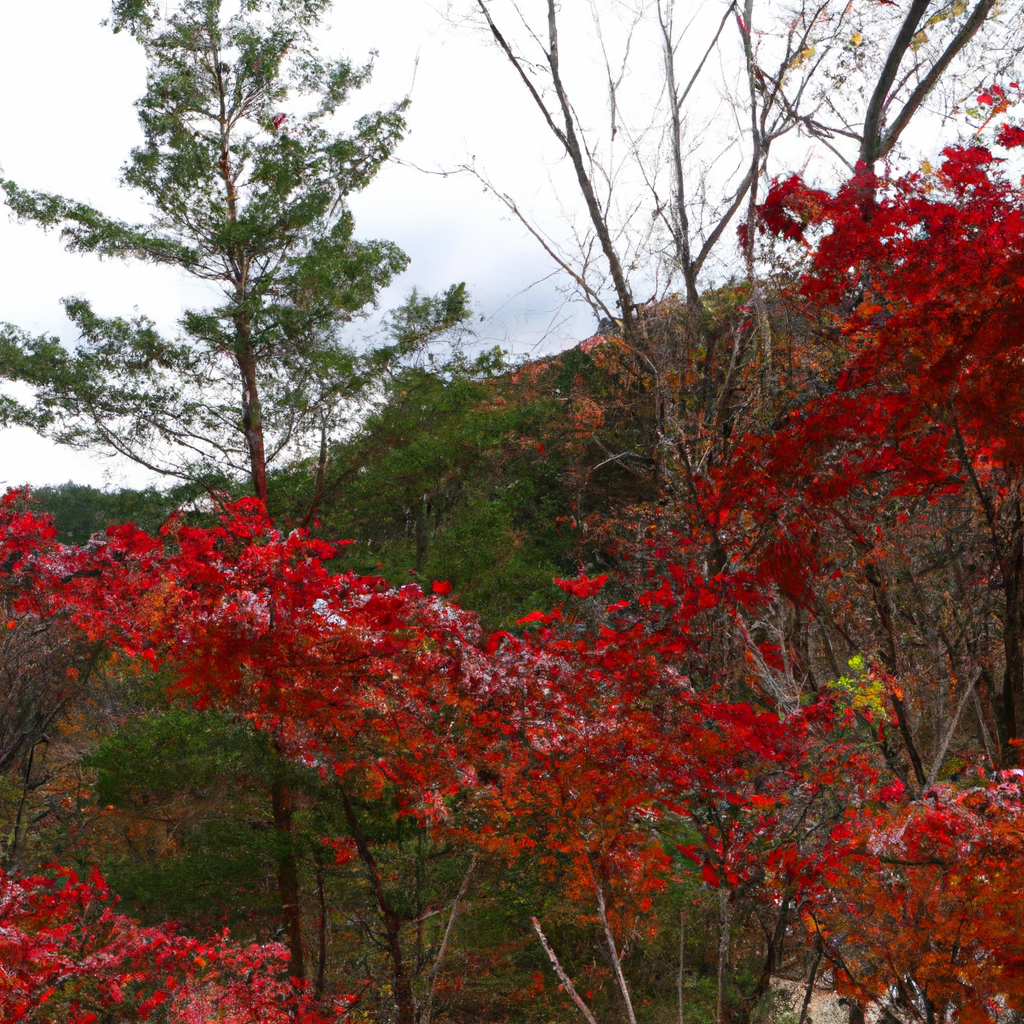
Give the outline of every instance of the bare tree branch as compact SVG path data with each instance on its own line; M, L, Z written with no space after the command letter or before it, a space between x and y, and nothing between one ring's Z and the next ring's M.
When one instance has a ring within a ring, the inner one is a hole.
M557 976L563 987L589 1024L597 1024L596 1019L582 999L562 967L554 951L545 935L537 918L532 916L530 920L534 929L538 936L541 943L551 962Z
M453 904L440 948L430 975L427 1003L419 1024L431 1024L433 1005L438 975L449 944L450 939L459 911L460 904L464 898L477 862L477 857L474 853Z
M602 886L595 880L595 884L598 906L604 932L609 951L615 977L623 999L629 1024L636 1024L636 1019L629 992L622 970L614 938L608 920Z
M915 35L931 0L912 0L902 24L894 40L871 97L865 115L860 159L871 168L881 155L881 126L891 87L895 81L902 61Z
M980 0L959 31L949 43L941 56L915 88L899 113L879 141L878 159L887 156L921 105L934 88L955 57L977 33L995 6L996 0Z
M477 1L496 41L516 69L552 131L561 143L571 161L592 222L607 261L621 311L623 330L627 337L634 337L636 323L632 297L619 256L613 245L607 222L596 195L591 177L587 169L575 127L575 119L561 75L559 59L557 18L555 0L548 0L548 50L545 54L564 124L559 127L510 46L495 24L484 0Z

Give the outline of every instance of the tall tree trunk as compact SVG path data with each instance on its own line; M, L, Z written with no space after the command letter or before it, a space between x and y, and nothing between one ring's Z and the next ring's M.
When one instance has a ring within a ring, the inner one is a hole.
M23 836L22 823L23 813L31 787L31 775L34 762L35 749L39 742L34 742L29 748L25 766L21 795L14 824L13 839L5 857L6 867L16 866L20 842Z
M302 940L298 872L293 847L292 799L290 789L285 781L278 778L272 783L272 799L273 819L278 841L278 885L280 900L288 933L288 944L290 952L289 971L290 976L305 979L304 954Z
M823 941L819 932L815 939L815 952L810 971L799 1018L798 1024L805 1024L816 981L818 971L824 951ZM852 1019L852 1003L851 1005L851 1023Z
M249 456L251 481L257 498L267 504L265 449L258 387L256 355L252 343L252 327L244 305L249 296L248 257L241 245L231 256L233 285L236 310L233 316L235 329L235 356L241 374L242 394L242 427ZM237 225L238 211L237 169L231 163L231 140L232 124L229 115L228 84L218 50L215 44L209 55L215 71L219 102L219 116L221 143L219 167L225 190L227 220L230 225ZM215 25L209 24L210 39L217 39L218 33Z
M460 904L464 899L478 858L474 854L452 905L449 918L435 962L429 978L429 985L427 1003L421 1019L420 1024L431 1024L434 999L438 976L445 957L459 912Z
M925 1024L936 1024L936 1007L923 988L919 985L917 985L921 998L925 1013Z
M912 0L877 80L866 111L859 160L864 162L869 169L873 169L875 161L880 158L882 149L882 121L891 89L896 80L900 65L911 44L931 0Z
M916 84L900 111L893 110L891 90L896 81L903 58L913 47L913 42L931 0L913 0L888 54L865 113L865 120L859 158L872 170L875 162L888 156L923 103L935 88L947 68L976 34L996 7L996 0L980 0L932 66L925 74L916 76ZM886 114L893 115L883 131L882 120Z
M366 871L377 906L383 920L388 949L392 962L393 995L396 1003L398 1024L416 1024L416 1009L411 980L401 947L400 934L402 919L387 899L378 867L358 818L346 792L343 788L341 792L343 809L350 832Z
M983 667L981 681L985 686L975 688L975 699L979 717L979 725L988 748L988 741L986 736L995 744L996 748L992 756L994 766L1002 764L1004 737L1000 734L998 715L994 709L993 700L995 689L992 678L987 667Z
M669 100L673 182L672 208L669 222L676 252L676 262L682 271L686 287L687 303L694 324L699 324L705 307L698 288L698 275L711 249L741 203L746 186L741 187L734 198L732 208L728 209L708 235L697 256L691 255L690 230L686 205L683 163L683 111L686 98L697 81L706 62L715 50L722 32L733 13L733 3L725 10L716 32L700 61L696 65L685 88L678 90L675 69L676 50L679 44L674 35L674 16L675 0L667 0L664 11L659 0L657 10L662 42L665 83ZM705 338L710 350L714 342L713 334Z
M637 1024L631 997L621 966L621 962L607 914L602 885L595 876L595 887L598 906L613 975L616 980L626 1015L628 1024Z
M664 70L670 108L673 186L671 226L675 248L676 262L682 272L686 289L687 304L691 311L699 316L704 308L690 251L690 231L686 204L683 162L682 105L688 89L680 95L675 78L674 11L674 0L668 0L664 17L659 3L658 8L659 21L662 34Z
M719 930L717 980L716 1024L726 1024L728 1017L727 1003L728 987L728 976L730 957L730 938L731 918L730 893L724 884L718 889L719 917Z
M766 953L764 962L757 986L752 997L752 1003L756 1007L768 992L770 988L772 980L776 973L781 962L781 958L789 916L790 892L785 892L772 934L768 938Z
M598 1024L595 1017L580 996L572 982L562 967L553 948L544 933L538 919L534 916L530 916L531 923L542 945L550 960L563 989L573 1001L587 1022L587 1024Z
M1022 584L1024 580L1024 525L1021 521L1021 510L1018 502L1012 539L1002 560L1002 574L1006 605L1003 633L1005 668L1003 683L1003 709L1004 725L1007 741L1017 739L1021 732L1018 717L1024 710L1024 623L1024 608L1022 604ZM1015 749L1007 744L1005 748L1011 757L1015 757Z
M563 131L559 136L570 158L593 225L606 259L620 308L624 337L633 344L637 339L637 326L632 295L624 270L614 246L604 212L595 192L590 172L585 163L582 149L577 138L574 114L562 81L560 66L556 0L548 0L548 67L563 119Z
M255 354L251 346L250 328L246 317L239 317L236 321L239 345L237 359L242 381L242 427L249 456L251 481L256 497L266 505L267 501L266 462L264 439Z
M316 882L319 916L317 928L318 944L318 955L316 977L314 990L316 998L322 1000L325 994L327 950L327 938L328 928L326 894L326 867L321 853L317 852L316 857Z
M500 32L483 0L478 0L478 5L496 42L513 65L551 130L569 156L594 229L607 262L619 305L624 339L632 343L637 340L637 322L632 295L623 266L615 249L603 208L596 194L587 160L578 138L573 110L562 79L560 67L556 1L547 2L548 42L547 61L562 123L557 122L533 82L531 75Z
M770 141L765 139L763 131L763 117L759 115L758 100L760 93L757 70L751 35L754 13L753 0L745 0L740 28L743 43L750 101L750 129L752 150L747 201L746 240L744 255L748 283L750 290L748 300L753 309L754 336L756 340L757 370L760 418L766 426L774 422L777 403L772 329L767 307L764 282L757 277L755 262L756 214L760 173L768 156ZM740 20L739 9L735 8L736 19Z

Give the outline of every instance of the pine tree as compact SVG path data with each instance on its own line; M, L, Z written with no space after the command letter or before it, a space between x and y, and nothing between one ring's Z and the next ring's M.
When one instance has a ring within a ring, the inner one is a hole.
M329 7L329 0L242 0L233 14L222 0L179 0L169 12L145 0L116 0L112 20L114 31L130 31L148 58L147 89L136 105L145 141L130 153L121 182L144 197L153 214L145 224L126 224L80 202L2 182L8 204L18 217L59 231L68 250L166 265L209 283L222 293L215 305L184 312L177 338L164 337L145 316L101 318L84 298L65 299L66 310L82 336L72 352L51 336L34 338L10 325L0 329L0 377L31 384L35 403L24 407L6 399L0 420L29 423L63 444L120 454L159 472L189 480L249 477L255 495L265 501L267 466L298 440L322 430L324 406L334 408L357 382L357 360L338 340L338 328L368 306L408 261L395 243L356 240L347 198L367 185L403 136L405 102L359 118L350 132L336 132L335 113L371 75L371 66L319 58L309 35Z

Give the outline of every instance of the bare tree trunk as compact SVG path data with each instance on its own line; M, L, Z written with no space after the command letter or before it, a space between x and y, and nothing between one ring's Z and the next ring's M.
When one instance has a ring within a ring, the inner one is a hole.
M544 102L522 64L494 22L484 0L478 0L478 4L498 45L513 65L544 117L549 127L569 156L590 217L609 268L621 312L623 332L626 341L636 341L637 329L633 298L621 262L613 244L607 222L596 194L577 134L574 115L561 75L559 53L556 0L548 0L547 7L548 30L548 50L545 54L559 106L562 123L561 128Z
M935 784L950 744L961 719L963 710L967 702L975 693L975 686L981 674L979 670L971 679L967 687L961 696L949 725L938 746L931 770L929 772L926 784L929 788Z
M993 749L992 735L986 721L983 707L976 685L972 697L979 724L979 730L985 750L991 766L994 768L998 765L1001 755L998 751Z
M241 375L242 393L242 427L249 456L251 480L256 497L266 505L267 500L265 447L258 385L256 357L252 342L252 325L243 305L248 297L248 259L242 248L231 253L231 272L236 308L234 315L235 337L235 357ZM236 171L231 164L231 123L228 113L228 88L218 50L215 45L210 53L217 80L221 142L219 161L219 170L224 183L228 224L236 225L238 217ZM216 38L217 33L211 28L211 38Z
M750 105L750 121L751 157L748 179L745 260L757 345L758 386L761 418L768 425L774 420L777 409L777 391L775 377L773 335L766 302L764 282L757 277L754 257L758 184L769 150L771 137L764 132L764 111L759 111L759 80L752 40L753 0L745 0L742 20L740 24L747 74Z
M31 775L34 762L35 751L39 741L29 747L24 774L21 794L14 825L12 841L6 860L10 867L16 864L20 841L23 836L22 821L24 810L31 787Z
M798 1024L805 1024L809 1007L813 993L817 975L824 949L825 948L820 934L815 937L815 954L810 971Z
M242 427L249 456L251 480L256 497L266 505L267 499L266 462L261 409L258 386L256 359L250 343L250 334L248 322L243 316L236 322L240 345L237 360L242 380Z
M900 64L908 50L931 0L912 0L877 81L866 111L859 159L865 163L869 169L873 169L874 163L881 157L881 125L890 91L896 79Z
M557 976L564 989L589 1024L597 1024L597 1021L578 993L575 987L562 967L554 951L543 932L537 917L531 917L531 922L540 941L551 962Z
M664 14L659 0L658 14L663 44L665 73L670 109L672 164L674 183L671 224L677 262L683 274L688 305L695 310L703 310L703 303L698 290L695 269L690 250L690 231L685 199L685 186L682 151L682 107L691 86L702 68L710 49L696 70L687 88L680 94L676 83L675 72L674 14L675 0L667 0ZM713 42L714 46L730 12L728 10Z
M635 341L637 334L633 298L617 253L612 242L609 229L595 191L577 138L572 110L565 90L560 71L556 6L556 0L547 0L549 45L548 62L564 122L564 145L571 160L594 227L609 266L622 316L623 331L628 341Z
M882 130L882 118L892 103L889 92L896 80L902 60L912 47L912 43L931 0L915 0L910 6L880 74L865 114L865 120L859 158L871 170L877 160L885 158L892 150L917 111L955 58L977 33L996 6L995 0L979 0L970 15L928 72L918 78L917 84L904 104L885 131Z
M602 887L597 882L596 891L599 911L614 973L626 1011L629 1024L636 1024L636 1019L629 991L621 968L621 964L612 932L608 920Z
M782 900L782 904L772 933L768 938L767 948L764 962L757 986L752 996L754 1006L758 1005L770 989L772 979L775 975L779 965L789 917L790 894L786 892Z
M730 953L730 939L731 917L730 894L726 886L722 885L718 888L719 930L717 979L716 1024L726 1024L728 1017L727 1002Z
M459 912L460 904L464 898L472 875L476 865L476 854L474 854L452 906L450 914L441 945L430 976L427 1003L419 1024L431 1024L434 998L437 980Z
M398 1024L417 1024L415 1001L410 976L405 962L400 940L401 918L387 899L378 867L354 809L344 789L341 789L343 809L352 837L367 874L375 900L384 923L387 945L392 963L393 992L396 1004Z
M301 928L301 913L297 865L292 845L293 840L292 801L290 789L284 780L275 779L272 785L272 808L274 825L280 847L278 854L278 887L280 900L288 934L288 944L290 953L289 974L300 979L305 978L304 957Z
M936 1008L933 1002L921 986L917 985L918 990L920 993L925 1012L925 1024L936 1024Z

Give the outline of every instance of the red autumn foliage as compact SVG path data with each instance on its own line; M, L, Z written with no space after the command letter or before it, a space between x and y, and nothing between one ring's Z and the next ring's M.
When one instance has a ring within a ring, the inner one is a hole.
M884 999L889 985L918 985L932 1011L943 1004L957 1006L957 1019L974 1024L992 1020L1001 1004L1018 1012L1024 1005L1024 953L1019 910L1024 888L1018 869L1024 834L1024 792L1019 774L1005 773L990 781L978 776L962 788L942 785L928 791L919 803L888 808L877 814L848 851L841 873L836 874L831 899L816 906L809 924L823 936L837 967L836 978L839 989L862 1002Z
M771 680L790 672L791 650L747 626L783 597L801 612L815 611L844 571L834 563L835 536L843 537L866 572L882 557L885 515L911 499L940 502L971 488L1001 541L986 499L1005 499L1024 460L1024 305L1024 205L986 148L948 149L939 171L888 181L862 171L833 196L790 178L773 189L760 211L762 228L810 250L800 298L842 345L843 363L817 395L792 406L772 429L738 438L729 455L691 478L695 525L645 536L637 559L619 573L557 581L569 607L524 616L525 635L482 635L476 618L448 600L450 584L433 583L432 594L326 568L335 548L300 531L284 536L252 499L230 506L219 528L201 529L173 521L158 538L127 525L88 549L60 547L47 520L24 510L24 494L10 493L0 508L0 558L15 615L39 619L70 610L83 633L168 670L176 699L230 709L272 735L278 750L316 768L345 793L397 789L402 809L442 833L510 860L525 855L619 938L630 933L684 857L725 906L741 896L778 921L795 912L832 964L839 988L861 1003L903 985L906 1005L943 1006L970 1024L1022 1007L1022 901L1018 883L1022 796L1014 774L930 787L901 777L887 738L907 731L895 666L868 666L858 681L795 696ZM5 1019L37 1018L69 992L71 1021L115 1004L140 1019L319 1020L302 990L285 979L283 950L180 938L169 929L144 929L116 913L98 876L85 884L65 872L56 879L3 877ZM707 667L707 650L724 623L743 639L752 700L729 699ZM352 857L352 846L330 835L326 842ZM998 562L1008 595L1012 565ZM1017 145L1011 128L1002 129L1002 145ZM1021 689L1007 669L1006 693Z
M176 935L172 927L146 928L117 912L115 899L96 870L85 882L69 869L58 869L47 874L19 878L0 872L0 1018L7 1024L24 1021L90 1024L113 1010L121 1021L230 1022L237 1024L326 1024L342 1017L349 1000L338 1000L333 1008L318 1009L304 989L287 978L287 950L279 944L243 945L232 943L226 934L205 941Z

